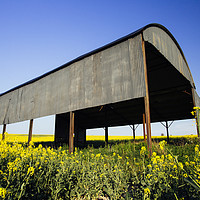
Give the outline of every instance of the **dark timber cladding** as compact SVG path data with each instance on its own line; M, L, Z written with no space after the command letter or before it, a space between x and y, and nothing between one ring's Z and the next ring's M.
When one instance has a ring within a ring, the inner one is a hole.
M196 92L194 82L186 60L180 46L170 32L163 26L156 24L150 24L118 40L82 56L56 69L28 82L14 88L0 95L0 124L8 124L37 118L50 115L56 115L55 136L55 142L68 142L73 152L73 144L82 144L84 145L86 136L86 129L104 127L106 130L106 141L108 133L108 127L114 126L138 124L146 123L146 129L148 146L151 150L151 129L150 122L154 122L194 118L191 114L193 106L200 106L200 99ZM75 133L75 139L73 143L73 136Z

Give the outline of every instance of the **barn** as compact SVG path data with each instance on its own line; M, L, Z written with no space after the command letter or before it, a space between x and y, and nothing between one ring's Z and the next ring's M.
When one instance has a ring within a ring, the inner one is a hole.
M5 132L7 124L30 120L29 142L31 139L31 131L34 119L45 116L52 115L56 115L55 126L55 142L67 142L69 145L69 152L73 151L73 143L80 144L84 144L86 139L86 129L105 127L105 140L108 141L108 127L139 124L146 124L147 136L147 142L150 153L151 151L151 122L156 122L186 119L194 118L191 113L194 106L200 106L200 99L195 89L195 85L188 65L182 50L173 35L163 26L159 24L150 24L126 36L77 58L51 71L1 94L0 95L0 124L4 126L3 134Z

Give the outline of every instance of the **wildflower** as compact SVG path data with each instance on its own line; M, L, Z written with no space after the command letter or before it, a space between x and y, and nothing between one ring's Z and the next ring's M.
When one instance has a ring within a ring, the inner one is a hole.
M146 147L144 146L142 146L140 151L140 155L145 155L146 151Z
M189 166L189 163L187 162L184 163L186 164L184 165Z
M195 152L198 153L199 151L199 145L196 145L195 148Z
M101 153L95 155L97 156L95 157L99 158L101 155Z
M147 196L151 193L150 192L149 188L145 188L144 191L144 195Z
M128 160L126 164L129 165L129 164Z
M118 155L118 158L121 159L122 159L122 157Z
M6 189L4 188L0 188L0 197L2 197L4 199L6 195Z
M27 173L28 176L30 174L31 177L34 173L34 170L36 170L32 167L29 167Z
M151 178L152 175L151 174L147 174L146 178L149 178L147 179Z
M157 152L153 152L152 155L154 157L156 157L157 154L155 153Z
M148 166L147 164L147 168L152 168L152 165L150 163Z
M160 142L159 143L160 149L163 150L166 143L166 141L164 140Z
M175 169L177 169L177 166L175 165L172 167Z
M113 155L114 156L117 154L114 152Z
M183 175L185 178L189 176L186 174Z
M183 165L180 161L178 164L181 169L183 169Z

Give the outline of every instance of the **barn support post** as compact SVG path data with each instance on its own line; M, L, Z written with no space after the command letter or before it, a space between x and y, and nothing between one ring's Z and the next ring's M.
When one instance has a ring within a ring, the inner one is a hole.
M108 115L107 117L108 107L106 106L104 106L105 110L105 144L107 147L108 143Z
M196 122L197 134L199 138L200 136L200 113L199 109L197 109L195 115ZM193 103L193 107L196 107L196 104L194 94L195 96L194 92L194 88L192 88L192 93Z
M143 131L144 141L146 141L146 135L145 122L145 114L143 114Z
M108 145L108 126L106 126L105 129L105 145Z
M168 121L166 121L166 126L167 138L167 143L169 143L169 128Z
M70 121L69 136L69 152L70 154L73 153L74 143L74 112L70 112Z
M6 128L6 124L3 124L2 139L3 140L5 140L5 136Z
M198 108L196 111L196 120L197 132L199 138L200 136L200 111Z
M146 58L145 47L145 43L142 35L141 34L142 46L143 60L144 68L145 84L146 92L146 96L144 97L145 105L145 112L146 120L147 136L147 146L149 153L150 157L152 154L152 149L151 132L151 128L150 115L150 111L149 94L148 84L147 69Z
M135 125L133 123L133 138L135 142Z
M29 124L29 128L28 141L28 146L32 140L32 136L33 124L33 119L31 119Z

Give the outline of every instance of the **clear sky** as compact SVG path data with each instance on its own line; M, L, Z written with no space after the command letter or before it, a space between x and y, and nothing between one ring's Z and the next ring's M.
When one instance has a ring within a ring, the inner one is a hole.
M128 0L43 0L0 0L0 62L1 76L0 93L4 92L14 87L45 73L79 56L113 41L134 31L150 23L159 23L165 26L174 36L180 45L188 62L190 68L195 82L198 94L200 94L200 66L199 62L200 54L199 48L200 44L200 0L167 0L163 1L159 0L144 1ZM172 135L179 134L196 134L194 122L190 121L177 122L171 126L170 131ZM36 120L34 124L34 133L53 133L54 129L54 116ZM7 131L10 133L24 133L28 131L28 122L8 125ZM112 129L110 134L131 134L130 128L122 128L120 129ZM165 129L161 126L152 124L153 135L165 133ZM139 136L142 129L139 127L137 132Z

